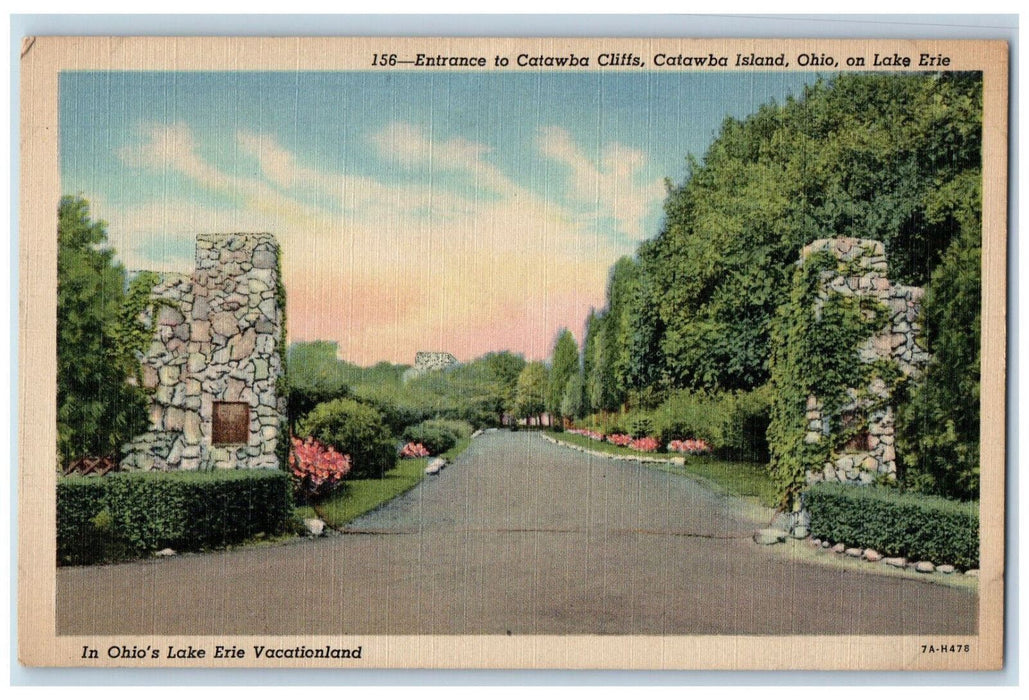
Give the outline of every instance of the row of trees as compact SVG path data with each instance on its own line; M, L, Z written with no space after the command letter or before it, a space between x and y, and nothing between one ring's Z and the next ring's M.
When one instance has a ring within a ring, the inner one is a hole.
M338 359L338 345L328 340L291 343L288 354L290 423L294 426L317 405L335 399L350 398L373 407L382 414L387 425L394 434L400 435L406 427L430 418L443 418L465 421L477 428L500 425L504 416L515 405L516 385L527 362L521 356L507 351L490 353L466 363L457 365L444 371L431 372L405 380L403 375L409 367L382 362L371 367L361 367Z
M579 367L579 349L574 337L566 328L558 336L549 366L539 361L526 364L518 376L513 399L509 405L509 412L517 418L530 419L546 414L556 420L566 417L576 417L582 412L582 377Z
M893 282L924 286L925 341L934 359L922 378L899 392L898 449L906 483L916 489L973 498L978 491L978 434L982 85L980 74L936 74L844 75L809 86L799 98L766 105L744 120L727 119L702 161L690 158L685 182L669 186L662 231L612 267L605 308L589 314L575 387L581 387L580 404L570 401L563 412L557 399L561 382L550 388L548 408L557 414L576 415L658 405L676 389L707 393L753 391L769 383L772 333L779 310L787 300L799 250L814 239L847 236L881 240L886 248ZM564 365L564 345L560 339L551 362L554 372Z

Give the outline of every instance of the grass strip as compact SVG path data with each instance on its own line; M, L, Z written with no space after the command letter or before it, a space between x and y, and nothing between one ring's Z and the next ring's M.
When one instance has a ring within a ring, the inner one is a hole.
M643 457L664 460L670 463L673 459L683 455L655 452L642 452L619 446L611 443L598 441L582 435L564 432L545 431L545 434L559 441L586 448L592 451L626 457Z
M675 455L667 453L643 453L609 443L597 441L581 435L546 431L547 435L559 441L586 448L598 452L625 457L649 457L663 460L659 462L640 462L645 466L676 474L697 478L708 484L716 491L744 498L757 500L761 505L772 507L777 503L776 489L770 477L766 463L732 461L710 456ZM685 464L677 464L671 460L683 456Z

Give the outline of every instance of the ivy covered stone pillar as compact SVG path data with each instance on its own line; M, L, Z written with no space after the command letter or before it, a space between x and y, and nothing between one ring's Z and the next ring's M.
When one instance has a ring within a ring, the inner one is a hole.
M816 240L802 250L793 279L790 301L781 309L773 330L772 379L775 397L769 433L773 474L786 507L797 509L796 497L805 485L824 480L866 484L896 478L893 396L899 384L922 370L929 356L919 344L918 312L922 289L892 285L887 276L887 260L882 242L846 237Z

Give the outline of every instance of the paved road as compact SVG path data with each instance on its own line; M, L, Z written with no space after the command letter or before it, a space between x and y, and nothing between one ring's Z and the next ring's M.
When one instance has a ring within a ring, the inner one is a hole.
M975 593L925 582L838 569L789 558L782 547L762 548L750 540L755 524L744 519L737 504L713 494L688 479L629 463L591 457L547 443L538 434L495 432L477 439L455 464L381 510L353 522L351 534L278 546L99 567L62 568L58 573L58 634L508 634L610 633L615 634L819 634L974 633L977 606Z

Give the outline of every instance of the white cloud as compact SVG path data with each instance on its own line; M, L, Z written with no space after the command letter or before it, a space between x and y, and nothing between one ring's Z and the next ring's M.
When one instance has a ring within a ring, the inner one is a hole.
M265 213L244 208L213 208L190 200L171 198L128 206L113 206L104 200L92 199L90 203L94 216L107 222L110 243L117 252L119 258L128 269L147 269L188 272L193 266L195 235L202 233L214 233L236 231L274 231L280 222Z
M533 357L547 356L557 328L567 326L578 334L589 307L603 304L608 266L625 251L582 221L577 209L521 187L487 161L488 147L458 138L433 145L414 127L399 123L372 137L381 148L394 148L407 160L467 173L492 192L489 197L462 197L438 185L397 183L383 179L338 173L305 165L271 136L244 131L236 135L238 148L260 166L249 170L220 166L203 158L189 127L152 125L143 130L140 144L119 153L125 165L152 170L170 170L187 177L199 192L228 193L237 205L221 207L181 198L142 203L133 207L103 209L115 245L129 266L165 268L169 252L178 255L178 264L188 269L186 241L201 232L262 230L275 233L283 245L291 339L336 339L345 358L366 364L383 359L408 363L419 349L447 349L464 360L494 349L510 348ZM592 170L608 179L639 172L639 155L613 147L605 164ZM640 214L624 210L628 195L606 180L595 192L618 195L607 205L625 221ZM567 150L568 160L579 164L575 186L579 192L591 173ZM560 135L555 133L551 153L559 153Z
M645 219L663 199L665 194L663 178L644 179L647 158L644 153L617 143L606 144L596 158L590 158L573 140L569 132L559 127L541 128L538 142L541 154L570 168L572 191L580 204L588 207L597 217L610 217L616 221L621 233L633 240L643 240L652 234L645 229Z
M445 141L430 139L420 127L404 122L393 122L372 136L372 141L384 156L396 158L402 165L409 166L430 164L442 170L470 170L482 165L482 157L491 151L486 145L460 138L456 138Z

